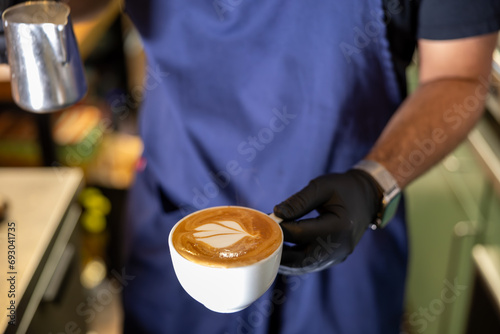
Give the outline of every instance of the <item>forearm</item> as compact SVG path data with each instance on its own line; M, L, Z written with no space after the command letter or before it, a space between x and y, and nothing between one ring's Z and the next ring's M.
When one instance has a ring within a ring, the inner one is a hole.
M396 179L400 187L404 187L426 171L454 149L467 135L484 111L484 103L488 90L488 83L487 78L481 77L477 79L459 78L450 78L434 80L421 85L412 95L408 97L391 119L366 159L374 160L382 164Z

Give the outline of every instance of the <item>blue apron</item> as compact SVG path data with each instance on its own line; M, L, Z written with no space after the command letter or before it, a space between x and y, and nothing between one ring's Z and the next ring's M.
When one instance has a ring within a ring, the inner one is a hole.
M174 274L168 249L167 236L174 223L184 215L198 209L218 205L237 204L268 212L277 204L306 185L310 179L329 172L343 172L366 155L401 101L387 41L381 2L365 0L333 0L317 2L290 0L194 0L128 0L126 9L142 35L148 62L140 124L140 132L145 144L144 158L147 162L146 168L138 174L130 193L127 232L128 253L125 272L134 277L123 290L125 333L397 333L401 321L407 257L406 233L402 209L395 220L384 230L367 231L351 256L343 263L324 271L300 276L278 277L275 284L266 294L247 309L233 314L217 314L206 309L183 291Z

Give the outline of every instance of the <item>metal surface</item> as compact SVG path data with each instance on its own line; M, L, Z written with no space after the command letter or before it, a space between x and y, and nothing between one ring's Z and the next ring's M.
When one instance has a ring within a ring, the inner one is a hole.
M86 94L87 88L81 61L69 14L70 10L68 6L62 3L50 1L25 2L8 8L2 15L6 39L8 59L11 70L11 80L13 100L23 109L34 112L43 113L62 109L76 103Z
M497 134L487 120L483 120L478 123L475 129L470 132L468 136L468 142L470 143L475 155L487 176L490 183L497 192L500 193L500 141Z
M480 275L484 280L491 294L492 300L500 314L500 248L493 246L476 245L473 250L472 254Z
M450 256L447 264L446 275L442 291L446 291L447 286L445 282L457 282L457 277L463 277L460 274L464 265L464 255L469 254L475 242L478 230L478 223L471 221L458 221L453 228L453 234L450 247ZM456 332L451 330L452 325L456 320L456 316L454 316L454 305L450 305L449 307L444 308L439 318L439 333L446 334L444 333L456 334Z
M486 100L486 106L489 113L493 116L496 121L500 124L500 47L498 47L493 54L492 70L491 77L491 83L489 89L490 94L488 96Z

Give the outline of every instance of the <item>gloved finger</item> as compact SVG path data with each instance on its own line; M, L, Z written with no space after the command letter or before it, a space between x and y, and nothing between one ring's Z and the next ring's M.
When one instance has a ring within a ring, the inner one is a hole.
M334 212L330 211L313 218L295 221L283 221L280 225L283 231L285 241L299 245L318 241L316 239L331 235L335 235L347 230L351 227L351 222L346 218L346 211L343 206L336 207Z
M294 276L306 274L312 272L317 271L319 270L315 270L316 268L293 267L282 266L280 266L278 272L279 274L289 276Z
M306 257L306 251L304 247L296 246L283 245L283 249L282 254L280 265L294 268L298 268L302 267L303 262Z
M327 190L320 178L311 181L307 186L284 201L274 207L274 211L275 215L285 220L296 220L320 206L327 201L332 196Z
M313 248L305 248L294 246L284 246L279 271L281 274L290 275L298 275L321 270L334 264L336 260L332 258L332 259L319 252L310 251L318 248L318 244Z

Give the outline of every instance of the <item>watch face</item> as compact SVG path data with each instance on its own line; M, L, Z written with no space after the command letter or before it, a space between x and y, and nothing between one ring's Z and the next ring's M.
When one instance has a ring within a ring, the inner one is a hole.
M382 228L386 226L389 221L393 218L397 210L401 196L401 193L398 193L398 194L386 203L386 199L384 199L384 203L383 204L384 206L383 211L381 214L381 218L380 227Z

